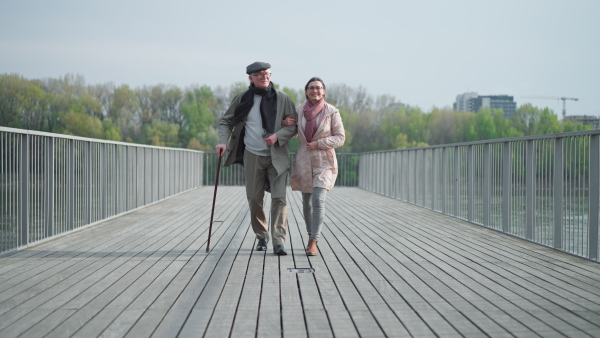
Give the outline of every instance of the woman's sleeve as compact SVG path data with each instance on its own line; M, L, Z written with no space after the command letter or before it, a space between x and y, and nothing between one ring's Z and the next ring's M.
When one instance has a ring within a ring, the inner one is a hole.
M345 138L345 132L341 117L338 110L331 115L331 136L326 137L318 140L318 145L319 149L325 149L336 148L340 147L344 144Z

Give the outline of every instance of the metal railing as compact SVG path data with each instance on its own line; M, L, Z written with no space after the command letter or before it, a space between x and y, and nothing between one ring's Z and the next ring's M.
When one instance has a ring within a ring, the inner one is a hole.
M495 140L355 154L337 153L339 171L336 186L355 186L560 250L597 261L599 252L598 226L600 197L600 130ZM171 196L204 185L213 185L216 172L216 153L202 152L105 141L0 127L0 252L10 250L113 217ZM221 169L219 185L244 185L243 167L235 165Z
M512 235L593 260L598 260L599 176L600 130L484 141L367 153L360 154L359 181L360 188L388 196Z
M339 168L335 186L358 187L358 182L359 154L355 153L336 153ZM219 185L245 185L244 168L238 165L233 165L226 168L221 167ZM217 160L216 152L204 152L204 165L203 172L204 174L203 185L214 185L214 181L216 176ZM290 153L290 169L292 166L295 153Z
M0 127L0 252L12 250L105 220L156 202L202 185L202 152L179 149L140 145Z

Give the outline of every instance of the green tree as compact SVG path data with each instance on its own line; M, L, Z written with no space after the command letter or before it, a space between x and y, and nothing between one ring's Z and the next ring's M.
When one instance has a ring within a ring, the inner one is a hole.
M139 110L139 106L135 95L135 91L131 89L128 85L122 85L114 90L113 96L110 105L108 116L114 125L121 130L121 134L124 139L131 139L139 142L140 138Z
M457 115L458 119L457 138L457 142L470 142L478 140L478 135L475 129L475 113L465 112L467 113L460 113Z
M404 134L400 133L398 134L397 134L393 144L394 149L401 149L419 147L423 147L428 146L428 144L423 142L411 141L408 140L408 136Z
M502 110L497 109L493 111L493 115L494 123L498 137L499 138L504 138L519 137L524 135L519 132L513 127L513 123L510 119L506 119Z
M180 110L180 106L183 96L181 89L175 86L161 86L162 90L162 96L161 103L159 107L161 112L160 117L161 121L169 123L177 124L181 127L184 123L184 118Z
M210 142L210 147L214 146L218 141L217 137L208 137L211 133L200 136L201 133L205 133L214 128L215 122L215 111L217 104L216 98L209 86L203 86L199 88L194 88L186 93L185 97L181 104L181 114L183 117L183 122L179 130L179 137L181 145L188 144L193 139L205 146L209 144L202 144L201 139L205 142Z
M353 140L360 140L360 142L352 142L351 146L353 152L363 152L390 149L392 143L388 135L383 134L379 125L374 122L375 111L366 111L359 115L355 115L355 122L348 124L347 130L349 130ZM346 128L346 123L344 125Z
M408 119L408 115L405 108L400 108L402 109L390 110L383 117L380 122L380 129L387 139L391 140L395 140L398 134L403 134L406 136L407 131Z
M577 121L572 121L566 120L568 121L563 121L562 130L562 132L569 132L580 131L591 130L595 128L591 125L585 125Z
M19 117L22 104L19 99L19 93L25 92L30 85L29 81L17 74L2 74L0 77L0 126L18 128L22 127Z
M541 112L537 123L534 129L534 135L538 135L558 133L562 132L562 127L559 121L557 116L548 108L544 108Z
M539 120L541 113L539 108L535 107L532 104L528 103L527 104L520 106L511 117L512 124L515 129L520 133L525 136L535 135L536 126Z
M179 147L178 138L178 132L179 126L176 124L163 122L161 121L155 120L150 124L148 124L143 127L143 134L147 144L158 146L175 147Z
M408 140L412 144L422 144L426 145L430 137L430 133L427 127L429 121L427 115L423 114L420 108L414 107L410 107L404 108L407 112L408 125L407 126L406 132Z
M432 145L448 144L460 142L459 139L459 127L462 113L456 112L446 108L440 109L435 107L430 114L427 128L429 131L430 138L428 143Z
M494 119L489 108L482 108L475 116L475 125L477 136L477 140L483 140L494 139L498 138L498 133L497 133Z
M113 98L113 93L115 89L115 85L111 82L103 84L100 84L88 86L87 90L89 95L93 97L96 101L100 103L101 107L101 113L102 115L101 119L107 116L110 110Z
M66 113L61 113L60 124L58 128L59 132L63 134L85 137L92 138L103 139L104 131L102 124L98 118L93 116L90 116L84 113L71 110Z
M30 84L16 95L20 105L19 109L20 111L21 128L40 131L44 130L46 119L45 92L35 84Z
M296 90L289 88L285 87L281 90L284 91L291 98L295 106L299 103L304 102L306 99L304 95L305 95L303 90Z
M229 105L235 96L243 91L247 90L249 86L248 82L236 82L229 87L229 94L227 100L227 106Z
M145 86L141 88L135 90L135 95L139 109L140 117L140 121L142 126L152 123L152 120L159 119L160 115L160 102L162 98L162 88L159 86Z
M356 125L357 116L349 114L345 109L339 109L339 111L345 131L345 139L344 143L342 147L336 149L336 152L348 153L353 152L352 146L353 134L353 130ZM294 149L295 152L299 145L299 141L298 143L296 138L291 141L296 140L297 144ZM290 150L294 144L291 142L290 145Z
M107 140L120 141L122 141L122 138L120 129L113 124L110 118L107 118L102 121L103 134L103 138Z

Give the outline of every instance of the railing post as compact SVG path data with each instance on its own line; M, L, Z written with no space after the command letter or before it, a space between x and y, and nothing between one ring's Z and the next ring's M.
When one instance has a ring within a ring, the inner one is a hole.
M399 154L398 173L398 199L403 200L404 196L404 192L405 182L406 175L404 171L405 160L404 158L406 151L402 150Z
M391 173L390 173L392 177L391 182L391 194L393 198L397 198L397 190L399 175L398 157L398 153L399 152L395 151L391 154L393 154L391 163Z
M92 224L92 215L93 193L93 187L92 180L93 182L92 167L92 142L87 141L85 144L86 151L84 155L84 162L85 160L84 168L85 172L84 183L87 187L86 192L86 201L85 206L86 224Z
M133 156L134 158L133 173L134 176L132 180L135 182L133 190L133 204L134 208L137 208L140 204L139 200L140 201L139 197L140 193L140 177L139 173L140 159L140 148L136 147L134 151L135 155Z
M562 138L556 138L554 144L554 161L553 184L554 195L553 198L554 227L553 245L555 249L562 250L563 248L562 240L563 222L563 205L564 163L563 155L564 139Z
M467 149L467 181L468 179L467 186L467 217L468 221L473 222L474 220L474 164L473 155L474 149L473 145L469 145Z
M447 194L448 178L449 172L448 168L450 167L448 161L447 146L442 149L441 173L442 177L441 197L441 204L442 202L441 210L443 214L447 214Z
M428 169L426 151L427 150L423 149L421 151L420 149L421 155L421 161L422 169L420 173L421 175L421 202L422 206L426 208L427 206L427 202L426 200L428 195L427 192L427 177Z
M19 241L19 246L24 246L28 244L29 232L29 195L29 141L30 137L29 134L21 134L20 150L19 177L19 200L20 198L19 207L20 232Z
M54 138L48 138L46 143L45 152L46 152L45 156L46 160L45 167L46 188L45 199L45 216L46 236L50 237L54 235L54 189L55 185L54 168Z
M510 208L511 186L512 167L511 164L511 146L510 142L503 142L503 160L502 167L503 165L502 182L503 186L502 201L502 231L505 233L509 233L510 219Z
M459 147L455 146L453 150L453 164L454 168L453 187L453 216L457 218L460 214L459 207L459 188L460 170L459 151Z
M396 183L396 175L395 171L396 167L395 165L396 161L396 152L392 151L387 154L388 160L388 173L391 173L388 175L388 196L395 198L396 198L396 192L394 188L394 186Z
M385 158L385 153L381 152L377 154L377 171L376 169L377 175L376 174L377 180L377 192L382 195L385 196L385 187L384 180L385 178L383 172L384 174Z
M413 204L418 205L419 193L418 188L419 188L418 184L419 178L419 150L413 150L414 157L413 168L413 200Z
M600 136L597 134L590 136L589 159L590 162L589 167L589 214L588 218L589 222L588 239L588 250L589 248L588 258L594 260L598 260L598 247L599 235L598 226L599 214L600 192L599 194L600 184L599 180L600 172Z
M367 187L367 181L368 175L366 175L367 171L367 167L366 167L369 161L367 160L363 161L363 158L367 156L367 154L361 154L360 166L362 170L358 173L359 180L358 181L362 189L368 190ZM204 171L207 176L209 172L208 168L208 164L209 162L208 158L205 158L204 165ZM203 175L202 180L202 184L207 184L207 180Z
M125 146L123 150L124 154L123 158L124 164L124 172L123 179L124 183L129 182L131 177L131 167L132 156L130 156L130 146ZM124 192L125 198L124 207L125 211L131 210L131 189L130 185L125 185L126 188Z
M483 157L483 195L483 219L482 221L483 225L488 227L490 226L490 222L491 184L491 168L490 164L491 154L491 147L489 143L484 144Z
M526 160L525 164L526 168L526 179L525 183L526 195L526 206L525 210L526 214L525 216L526 220L525 231L526 239L533 240L533 236L535 219L535 180L536 176L535 169L535 146L534 141L530 140L526 142Z
M139 167L140 171L138 174L140 177L140 184L141 202L143 206L149 203L149 195L151 190L149 185L148 185L151 180L149 173L151 169L150 167L150 163L148 163L148 158L150 155L151 148L140 148L140 163Z
M430 189L431 206L431 210L435 210L436 205L436 201L435 196L437 186L436 173L440 171L437 169L437 165L436 156L438 152L438 148L433 148L435 149L431 149L431 173L430 178L431 182Z
M161 162L164 162L163 157L164 150L158 149L157 152L156 160L157 170L157 194L156 201L161 200L162 194L164 193L165 179L162 177L164 176L163 171L161 167L164 164Z
M152 188L151 202L156 202L158 198L157 197L159 193L159 187L160 183L158 166L158 151L160 150L153 148L151 152L151 159L150 161L152 170L151 175L151 180L149 183L151 184Z
M103 143L99 148L99 156L98 161L102 163L98 163L98 167L101 168L99 172L100 180L99 179L100 211L101 214L100 219L103 219L107 217L107 184L108 166L105 160L106 158L107 149L108 144Z
M66 208L67 212L67 230L74 230L74 200L75 202L74 193L75 168L74 157L74 139L67 139L67 148L67 179L65 183L67 194L67 204Z
M406 188L407 193L406 200L408 203L412 203L414 184L414 161L415 163L414 156L414 150L409 150L407 153L407 185L406 183L407 190ZM413 158L412 163L411 160L411 156L413 156ZM413 165L411 171L411 162Z
M112 157L113 161L112 165L113 169L113 176L112 180L113 188L113 194L114 198L113 203L113 211L111 212L111 216L114 215L119 214L119 210L121 203L122 198L120 186L120 179L122 171L120 159L120 147L117 145L113 145L113 155Z

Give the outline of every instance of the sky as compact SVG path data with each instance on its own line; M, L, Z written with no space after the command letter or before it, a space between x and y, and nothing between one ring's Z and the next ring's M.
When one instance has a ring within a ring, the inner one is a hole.
M59 78L69 74L82 75L90 85L110 82L135 88L160 84L175 85L183 89L193 85L228 86L247 79L245 67L257 60L272 64L272 81L282 87L301 89L312 75L321 77L326 85L341 84L356 88L363 87L370 96L390 95L400 102L418 107L427 112L434 108L451 107L457 95L472 91L482 95L512 95L518 106L529 102L538 107L548 107L560 115L562 111L561 97L578 98L566 101L567 115L600 115L600 0L368 0L241 1L127 0L0 0L0 74L19 74L28 79Z

